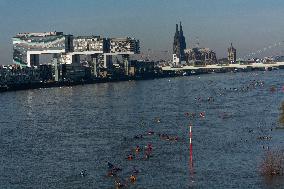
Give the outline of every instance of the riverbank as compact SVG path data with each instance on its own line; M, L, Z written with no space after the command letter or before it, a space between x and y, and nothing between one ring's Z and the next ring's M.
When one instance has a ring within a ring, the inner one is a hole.
M105 78L99 78L87 80L75 81L63 81L57 82L53 81L49 82L41 82L19 83L12 83L0 86L0 93L3 92L34 89L59 87L70 86L101 83L112 82L117 82L133 80L149 80L163 78L180 77L196 75L207 74L218 73L218 74L222 73L233 72L241 72L262 71L266 71L262 69L235 69L219 70L209 69L207 70L197 70L193 72L192 71L188 72L184 71L164 71L161 73L156 73L151 75L139 76L134 76L128 77L128 76L112 78L113 77ZM272 69L267 70L272 72Z

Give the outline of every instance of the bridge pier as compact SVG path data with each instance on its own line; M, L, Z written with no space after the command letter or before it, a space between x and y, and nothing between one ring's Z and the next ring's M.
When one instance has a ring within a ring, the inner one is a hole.
M92 65L92 73L94 77L98 77L98 71L97 67L98 59L98 54L92 54L91 57L92 63L91 67Z
M131 57L127 54L128 55L122 55L124 67L125 75L127 75L128 77L129 73L129 66L130 68L129 57Z
M57 83L59 80L59 68L58 61L59 55L57 54L53 54L53 59L52 60L54 68L54 73L55 77L54 79Z

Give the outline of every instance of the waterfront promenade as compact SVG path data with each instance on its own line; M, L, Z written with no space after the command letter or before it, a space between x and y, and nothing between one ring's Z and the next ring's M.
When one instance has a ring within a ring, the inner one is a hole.
M146 80L158 78L183 76L185 73L189 73L185 75L203 74L215 72L219 72L223 73L237 70L238 71L246 71L263 70L284 69L284 62L274 62L272 63L262 63L240 64L230 64L222 65L218 64L214 65L199 66L188 66L188 65L176 67L166 66L153 68L149 74L142 75L138 76L129 76L111 77L111 76L103 78L89 78L76 81L61 81L57 82L55 81L47 82L43 82L38 79L33 82L26 81L22 83L11 80L8 84L4 82L0 83L0 92L12 91L29 89L46 88L56 87L69 86L88 84L102 83L111 82L123 81L136 80Z
M262 69L275 68L279 68L284 67L284 62L274 62L272 63L260 63L242 64L227 64L223 65L219 64L202 66L190 66L186 65L186 66L175 67L167 66L162 67L162 70L165 71L180 71L193 70L197 70L216 69L249 69L247 68L255 69L259 69L264 68Z

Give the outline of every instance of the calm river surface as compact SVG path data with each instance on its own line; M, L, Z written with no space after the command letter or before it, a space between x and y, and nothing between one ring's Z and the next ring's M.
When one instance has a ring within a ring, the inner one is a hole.
M115 177L108 177L108 162L123 169L117 173L117 179L128 181L133 169L139 170L136 183L126 182L128 188L270 188L283 188L284 181L280 179L271 181L265 180L260 173L260 165L267 148L272 149L283 149L284 143L284 129L274 129L279 125L280 107L284 97L284 70L266 72L228 73L139 81L108 83L69 87L8 92L0 94L0 189L44 188L114 188ZM189 126L192 122L193 168L189 165ZM152 144L152 151L148 160L144 158L144 149L147 144ZM259 136L271 136L272 140L259 140ZM133 160L126 160L130 152L135 156ZM132 151L139 144L141 151L136 153ZM178 136L177 140L166 140L166 136L172 139ZM86 170L84 176L80 175L81 170ZM205 117L200 116L201 111Z

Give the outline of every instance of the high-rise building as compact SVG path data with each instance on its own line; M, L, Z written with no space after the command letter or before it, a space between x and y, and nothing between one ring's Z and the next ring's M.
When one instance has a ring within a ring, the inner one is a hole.
M228 49L228 61L231 63L235 63L236 61L236 49L232 46L232 42L231 45Z
M176 24L176 30L174 38L173 49L173 56L176 62L180 63L181 61L185 61L185 55L184 50L186 49L186 45L185 38L183 34L183 31L182 26L180 21L180 31L178 28L178 24Z

